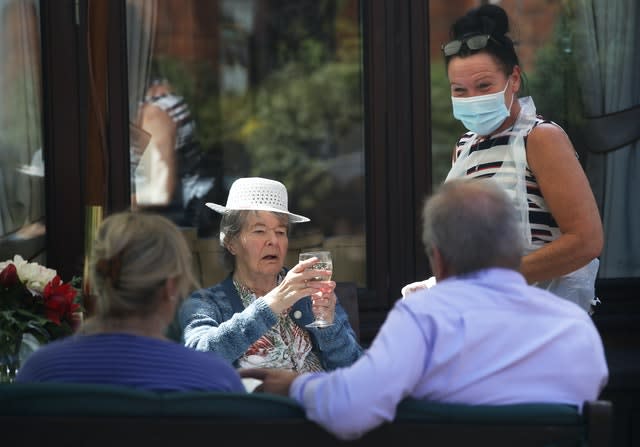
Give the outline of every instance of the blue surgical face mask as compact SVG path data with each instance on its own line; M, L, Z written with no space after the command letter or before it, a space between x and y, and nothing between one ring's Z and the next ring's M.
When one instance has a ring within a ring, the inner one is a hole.
M455 97L452 96L453 115L456 119L460 120L467 129L480 135L489 135L501 125L509 115L513 100L514 95L512 95L511 102L508 109L505 104L505 93L510 81L508 81L504 89L500 92L484 95L465 98Z

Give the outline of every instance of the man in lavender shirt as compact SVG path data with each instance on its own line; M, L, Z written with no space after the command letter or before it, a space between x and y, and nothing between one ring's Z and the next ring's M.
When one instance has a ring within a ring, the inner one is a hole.
M426 203L423 212L423 240L436 283L433 287L416 291L397 301L370 347L353 365L330 372L299 374L290 371L258 369L240 370L241 376L263 380L256 390L290 396L305 407L307 417L342 439L356 439L375 427L394 419L397 404L406 397L441 402L473 404L556 403L571 404L581 408L584 401L596 399L609 379L602 341L589 315L575 304L527 283L518 270L522 252L518 220L512 201L491 179L447 181Z

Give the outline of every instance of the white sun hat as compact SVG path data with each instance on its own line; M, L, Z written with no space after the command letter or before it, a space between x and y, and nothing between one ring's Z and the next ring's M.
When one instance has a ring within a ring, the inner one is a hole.
M207 201L206 206L219 213L224 213L229 210L256 210L277 212L287 214L291 223L307 222L311 220L306 217L292 213L288 211L288 195L285 185L277 181L259 177L247 177L235 180L230 189L227 200L226 206L213 203Z

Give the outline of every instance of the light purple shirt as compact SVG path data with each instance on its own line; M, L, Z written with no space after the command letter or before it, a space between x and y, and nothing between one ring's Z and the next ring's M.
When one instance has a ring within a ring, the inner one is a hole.
M596 399L609 378L602 341L589 315L577 305L536 287L527 285L523 276L512 270L490 269L462 278L450 278L439 282L436 286L413 293L395 304L370 347L360 359L351 366L330 372L302 374L293 381L289 394L306 408L306 416L342 439L355 439L384 422L394 420L397 404L406 397L442 402L474 404L553 403L573 404L581 408L583 401Z

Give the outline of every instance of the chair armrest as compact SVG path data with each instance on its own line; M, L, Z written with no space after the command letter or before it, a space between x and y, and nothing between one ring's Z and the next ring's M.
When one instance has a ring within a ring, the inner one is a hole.
M583 411L584 418L586 423L588 443L589 447L607 447L612 445L613 441L613 432L612 428L613 418L613 407L611 401L601 400L584 402Z

